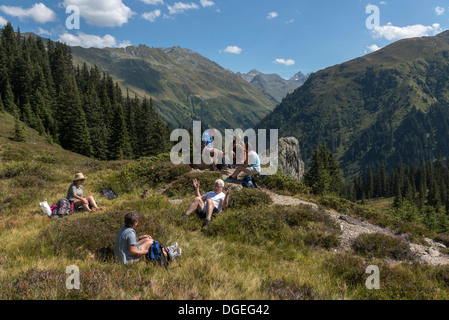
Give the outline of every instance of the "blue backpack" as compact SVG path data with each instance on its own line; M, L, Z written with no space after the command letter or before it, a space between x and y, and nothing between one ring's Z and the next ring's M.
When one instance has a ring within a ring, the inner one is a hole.
M253 182L252 176L248 175L245 175L243 179L241 184L242 184L243 187L250 188L255 188L255 186Z
M162 244L156 241L155 240L148 250L147 255L146 253L145 257L148 262L157 262L162 266L163 266L167 269L168 264L170 259L168 253L167 255L167 259L163 253L163 249L165 251L166 249Z

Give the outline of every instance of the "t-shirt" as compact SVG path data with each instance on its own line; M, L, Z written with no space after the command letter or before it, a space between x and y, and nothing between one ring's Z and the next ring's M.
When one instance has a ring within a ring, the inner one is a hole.
M248 153L249 161L249 167L253 167L258 171L260 172L261 169L260 164L260 159L257 153L253 151L252 151Z
M133 262L136 258L131 255L129 251L129 246L131 245L137 246L136 233L133 228L123 226L119 231L116 237L116 241L114 249L114 253L116 262L125 264Z
M225 195L223 192L219 193L216 193L213 191L206 194L205 195L205 204L207 200L210 199L213 201L215 209L216 207L218 211L221 212L223 207L223 202L226 196Z
M79 195L77 196L83 197L83 187L81 184L78 188L75 183L72 183L68 189L66 198L70 201L73 201L78 200L73 196L75 195Z
M203 133L202 138L202 142L205 142L206 144L205 148L211 148L212 146L213 137L210 136L209 130L207 130Z

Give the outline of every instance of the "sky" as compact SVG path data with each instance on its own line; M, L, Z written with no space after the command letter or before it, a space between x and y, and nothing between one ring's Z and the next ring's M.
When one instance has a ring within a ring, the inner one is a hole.
M370 0L176 0L0 0L0 26L10 21L15 29L19 28L22 33L33 32L45 38L85 47L122 47L142 44L151 47L168 47L177 46L190 49L234 72L246 72L255 69L268 74L275 73L287 79L300 71L306 74L368 54L400 39L421 36L432 36L449 29L449 2L445 0Z

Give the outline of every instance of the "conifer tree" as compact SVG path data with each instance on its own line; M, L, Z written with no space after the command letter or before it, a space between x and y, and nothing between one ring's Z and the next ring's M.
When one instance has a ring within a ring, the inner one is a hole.
M130 145L129 140L123 109L121 104L115 103L114 111L109 144L109 159L113 160L117 160L128 159L132 157L132 150Z
M13 140L17 142L26 142L26 140L24 124L20 121L18 113L16 113L15 118L15 123L13 135Z
M341 173L338 164L333 155L324 143L322 145L316 148L312 156L312 165L305 177L305 182L311 187L313 192L317 194L323 194L331 192L335 192L339 193L341 191L342 181Z

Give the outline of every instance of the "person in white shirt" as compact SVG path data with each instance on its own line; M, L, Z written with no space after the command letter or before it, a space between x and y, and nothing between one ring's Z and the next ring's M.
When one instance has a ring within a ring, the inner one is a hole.
M224 181L220 179L216 180L214 190L203 195L201 195L199 188L200 183L195 179L193 179L193 184L195 188L196 194L196 198L192 202L189 207L186 213L186 216L189 216L192 212L197 211L204 220L203 228L208 229L210 224L211 218L214 213L218 213L227 207L229 195L231 191L231 188L229 188L223 193Z

